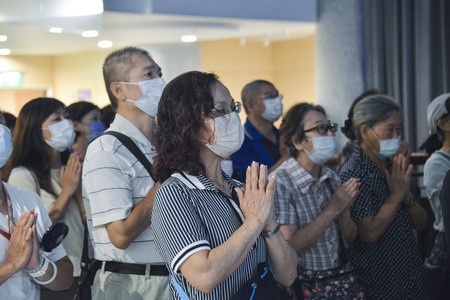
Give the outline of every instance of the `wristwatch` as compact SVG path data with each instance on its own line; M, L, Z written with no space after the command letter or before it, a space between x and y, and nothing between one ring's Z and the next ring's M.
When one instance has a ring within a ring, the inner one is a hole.
M265 237L268 238L269 238L274 235L278 232L280 228L280 224L277 224L274 229L270 230L272 231L267 231L263 230L261 234Z

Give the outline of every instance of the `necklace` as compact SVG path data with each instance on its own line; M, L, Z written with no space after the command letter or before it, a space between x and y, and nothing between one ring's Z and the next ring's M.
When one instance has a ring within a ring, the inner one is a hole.
M12 205L11 201L8 201L9 197L9 196L5 188L4 187L5 200L7 204L8 211L8 215L7 216L8 222L9 232L5 232L4 230L0 229L0 234L6 238L6 239L10 240L11 236L11 234L13 231L15 227L13 213Z

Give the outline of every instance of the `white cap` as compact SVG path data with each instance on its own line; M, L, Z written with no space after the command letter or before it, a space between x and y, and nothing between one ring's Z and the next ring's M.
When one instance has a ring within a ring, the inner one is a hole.
M437 97L428 105L427 110L427 118L429 129L431 133L436 133L437 131L437 121L450 112L450 93L446 93L441 95Z

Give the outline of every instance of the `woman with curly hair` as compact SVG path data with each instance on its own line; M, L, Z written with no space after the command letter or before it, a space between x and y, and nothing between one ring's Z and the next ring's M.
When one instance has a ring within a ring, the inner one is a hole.
M276 280L285 286L290 286L295 278L296 253L278 232L279 227L273 212L273 197L275 178L267 179L267 167L254 163L247 169L246 186L232 179L220 169L221 161L240 148L244 137L244 131L239 117L240 103L234 101L228 90L214 74L193 71L180 75L169 83L163 92L158 108L155 146L158 153L154 165L155 177L164 182L155 197L152 218L152 222L157 248L169 267L172 279L171 298L176 300L183 296L192 299L228 299L240 296L242 286L258 272L269 260Z

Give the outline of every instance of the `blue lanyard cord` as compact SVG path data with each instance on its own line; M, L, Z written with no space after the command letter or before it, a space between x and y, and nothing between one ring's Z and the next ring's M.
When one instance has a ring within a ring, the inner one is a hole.
M253 289L252 293L249 299L249 300L253 300L254 297L256 293L257 285L258 284L254 283L252 285L252 289Z
M172 284L175 288L178 294L182 300L189 300L189 298L187 294L181 286L175 279L173 275L171 278L171 282Z
M266 267L265 266L264 271L261 275L261 279L263 279L267 274L269 270L269 269L270 268Z

